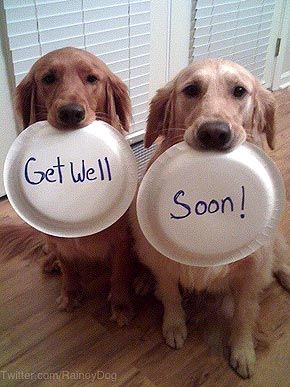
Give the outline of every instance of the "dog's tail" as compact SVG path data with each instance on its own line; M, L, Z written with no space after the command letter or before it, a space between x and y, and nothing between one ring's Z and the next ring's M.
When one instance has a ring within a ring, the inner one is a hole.
M45 247L45 240L44 235L26 224L17 224L12 220L8 218L2 218L0 222L0 256L2 261L7 260L14 257L18 255L24 259L35 258L42 252Z

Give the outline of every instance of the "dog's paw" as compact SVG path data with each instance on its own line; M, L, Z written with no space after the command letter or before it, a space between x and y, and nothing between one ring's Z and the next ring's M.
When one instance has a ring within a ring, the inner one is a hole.
M134 309L132 304L128 302L129 303L112 303L111 308L111 320L116 322L119 327L129 325L130 321L133 319L134 315Z
M238 347L240 346L231 347L230 350L230 360L229 358L230 365L236 372L240 376L245 379L249 378L253 375L256 358L254 348L252 344L247 345L249 346Z
M45 274L60 274L61 272L60 264L58 259L53 255L51 255L47 257L43 263L42 268L42 269Z
M184 321L177 321L173 323L172 321L168 322L164 321L163 326L163 335L165 339L166 343L166 344L175 349L179 349L183 346L187 336L187 329L186 325Z
M61 311L71 312L71 311L80 306L83 299L83 295L80 293L78 294L74 292L73 294L63 292L57 299L56 301L58 305L58 309Z

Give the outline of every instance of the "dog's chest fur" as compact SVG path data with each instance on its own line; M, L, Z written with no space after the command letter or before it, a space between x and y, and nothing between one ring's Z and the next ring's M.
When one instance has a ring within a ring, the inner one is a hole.
M228 282L229 266L227 265L215 267L196 267L179 264L179 282L182 287L190 290L194 289L198 291L201 291L206 289L212 292L222 292L228 288Z

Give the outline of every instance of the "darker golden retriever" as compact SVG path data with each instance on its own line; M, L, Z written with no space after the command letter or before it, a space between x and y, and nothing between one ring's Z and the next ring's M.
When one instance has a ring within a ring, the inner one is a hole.
M131 107L127 87L102 61L89 52L73 48L65 48L48 53L37 61L16 89L16 109L21 119L24 128L38 121L48 120L50 124L62 131L72 127L79 128L86 126L98 118L106 121L121 132L128 131L131 117ZM127 324L133 313L129 293L132 271L132 258L130 254L130 237L127 212L123 217L107 229L94 235L80 238L61 238L43 235L33 230L29 231L25 226L16 228L12 226L4 225L1 232L3 245L9 244L11 253L21 239L37 244L45 243L48 255L46 270L54 269L56 258L59 263L63 277L61 294L57 301L60 309L70 310L78 305L83 295L80 279L80 265L83 260L93 260L110 261L112 270L111 281L111 296L112 318L116 320L119 325Z

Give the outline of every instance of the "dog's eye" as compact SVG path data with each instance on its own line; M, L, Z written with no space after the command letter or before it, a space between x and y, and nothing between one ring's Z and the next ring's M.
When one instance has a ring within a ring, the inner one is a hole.
M46 74L42 79L43 82L48 85L54 83L56 80L56 76L52 73L48 73L50 74Z
M187 86L183 89L183 93L188 96L191 97L196 97L200 95L201 91L201 89L199 85L195 84L192 84Z
M236 86L233 91L233 93L234 97L239 98L243 97L247 92L247 90L242 86Z
M92 83L92 84L97 82L98 78L94 75L88 75L86 79L88 83Z

